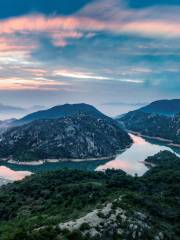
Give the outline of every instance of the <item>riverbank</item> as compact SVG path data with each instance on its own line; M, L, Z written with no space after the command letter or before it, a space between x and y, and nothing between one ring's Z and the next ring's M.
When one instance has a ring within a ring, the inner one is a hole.
M65 168L72 169L76 169L88 171L92 171L97 170L102 171L106 169L120 169L126 172L131 175L138 174L138 176L142 176L148 169L147 165L140 161L143 161L154 154L157 154L158 152L166 150L175 152L178 156L180 152L178 148L173 148L173 150L164 143L164 144L158 141L148 141L148 139L132 134L130 134L131 138L132 138L133 142L132 146L126 150L116 153L116 157L112 155L112 159L106 157L107 160L98 158L97 160L91 161L94 159L74 159L71 162L70 159L48 159L40 161L34 162L25 162L25 165L21 165L21 162L17 163L16 161L12 163L8 163L7 158L0 162L1 165L6 167L15 171L26 171L30 172L35 173L47 172ZM4 170L0 168L1 175L4 171ZM40 163L42 165L36 165Z
M124 149L120 149L116 154L109 156L102 157L90 158L83 158L85 159L76 158L68 159L70 158L53 159L45 159L34 161L19 161L12 159L4 158L0 159L0 162L6 162L10 164L26 166L38 166L42 165L46 163L54 163L71 162L79 162L102 161L100 160L110 161L116 158L117 155L124 152L128 149L134 144L132 143L129 145Z
M129 130L126 130L130 133L136 135L140 137L142 137L148 139L156 140L161 142L165 142L167 145L167 146L180 148L180 144L173 143L173 142L172 140L159 137L155 137L141 134L141 133Z
M54 163L71 162L83 162L92 161L105 160L109 161L115 159L116 155L111 155L113 156L103 157L93 158L77 159L70 159L66 158L62 159L46 159L34 161L30 161L24 162L20 161L16 161L12 159L10 160L1 159L2 162L6 162L10 164L18 165L31 166L38 166L42 165L46 163ZM124 149L123 151L125 151Z

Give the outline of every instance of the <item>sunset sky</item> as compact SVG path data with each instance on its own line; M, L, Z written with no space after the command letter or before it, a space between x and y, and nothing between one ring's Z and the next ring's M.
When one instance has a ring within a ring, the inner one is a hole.
M34 105L40 105L49 106L66 103L86 102L96 106L108 114L115 115L155 100L165 98L178 98L180 94L180 0L174 0L68 0L6 0L0 2L0 103L16 106L27 107Z

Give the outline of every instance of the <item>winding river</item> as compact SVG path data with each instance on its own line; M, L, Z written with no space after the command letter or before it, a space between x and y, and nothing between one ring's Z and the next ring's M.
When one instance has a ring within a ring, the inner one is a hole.
M0 170L0 186L2 181L5 179L12 181L16 180L20 180L32 173L55 170L65 168L87 170L94 171L92 170L101 171L108 169L121 169L128 173L132 175L136 174L139 176L143 175L148 169L143 162L148 156L151 156L163 150L168 150L173 152L180 156L180 148L171 148L164 142L146 139L142 137L133 134L129 134L133 140L134 144L130 148L123 152L117 155L115 159L111 161L103 160L96 161L74 162L50 163L46 163L42 165L38 166L29 166L15 165L7 163L1 163Z

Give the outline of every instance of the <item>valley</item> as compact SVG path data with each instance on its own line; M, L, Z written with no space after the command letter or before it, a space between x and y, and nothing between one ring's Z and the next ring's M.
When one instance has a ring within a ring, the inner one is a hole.
M46 0L0 0L0 240L180 240L180 0Z
M180 148L172 140L168 141L160 137L151 137L131 130L127 132L126 128L135 123L137 128L146 123L146 116L135 121L130 112L117 120L106 116L92 106L84 104L69 105L69 104L34 113L14 122L1 133L0 140L0 184L1 188L0 195L0 239L5 240L103 240L122 240L179 240L179 227L178 223L179 209L179 184ZM138 118L149 114L147 123L146 132L149 125L156 122L151 118L176 119L176 116L163 116L152 113L144 113L137 111ZM158 121L158 129L162 128L166 122ZM155 123L153 132L157 131ZM175 130L179 129L179 121Z

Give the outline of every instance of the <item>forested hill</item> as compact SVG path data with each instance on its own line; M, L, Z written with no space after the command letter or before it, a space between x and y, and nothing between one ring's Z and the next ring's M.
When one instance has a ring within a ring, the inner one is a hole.
M142 177L132 177L121 171L108 170L104 173L100 172L87 172L75 170L61 170L53 172L35 175L29 177L23 181L8 185L1 188L0 195L0 239L5 240L73 240L118 240L122 239L127 240L167 240L180 240L180 234L179 218L180 212L180 159L168 152L162 152L151 158L151 161L156 162L156 166L152 168ZM169 162L172 163L170 167Z
M174 116L164 116L156 114L149 113L145 113L140 111L134 111L126 114L122 117L118 119L120 121L119 122L123 123L126 128L133 131L141 133L141 134L146 135L152 137L158 137L168 139L172 141L174 143L180 144L180 114L178 114Z
M3 134L2 133L0 144L0 158L7 159L7 160L12 159L16 161L34 161L46 159L61 159L71 160L75 159L100 158L114 157L117 151L127 148L133 142L125 131L121 129L116 121L107 117L93 116L95 115L81 113L71 117L65 117L56 119L38 120L28 123L28 124L10 129Z
M18 120L14 121L13 125L22 125L36 120L49 119L55 119L67 117L72 117L81 114L85 114L93 116L97 118L109 119L108 117L95 108L95 107L88 104L82 103L78 104L67 104L55 106L46 110L42 110L37 112L32 113Z
M174 99L170 100L160 100L153 102L150 104L137 110L145 113L151 113L166 116L172 116L177 114L180 113L180 99Z

